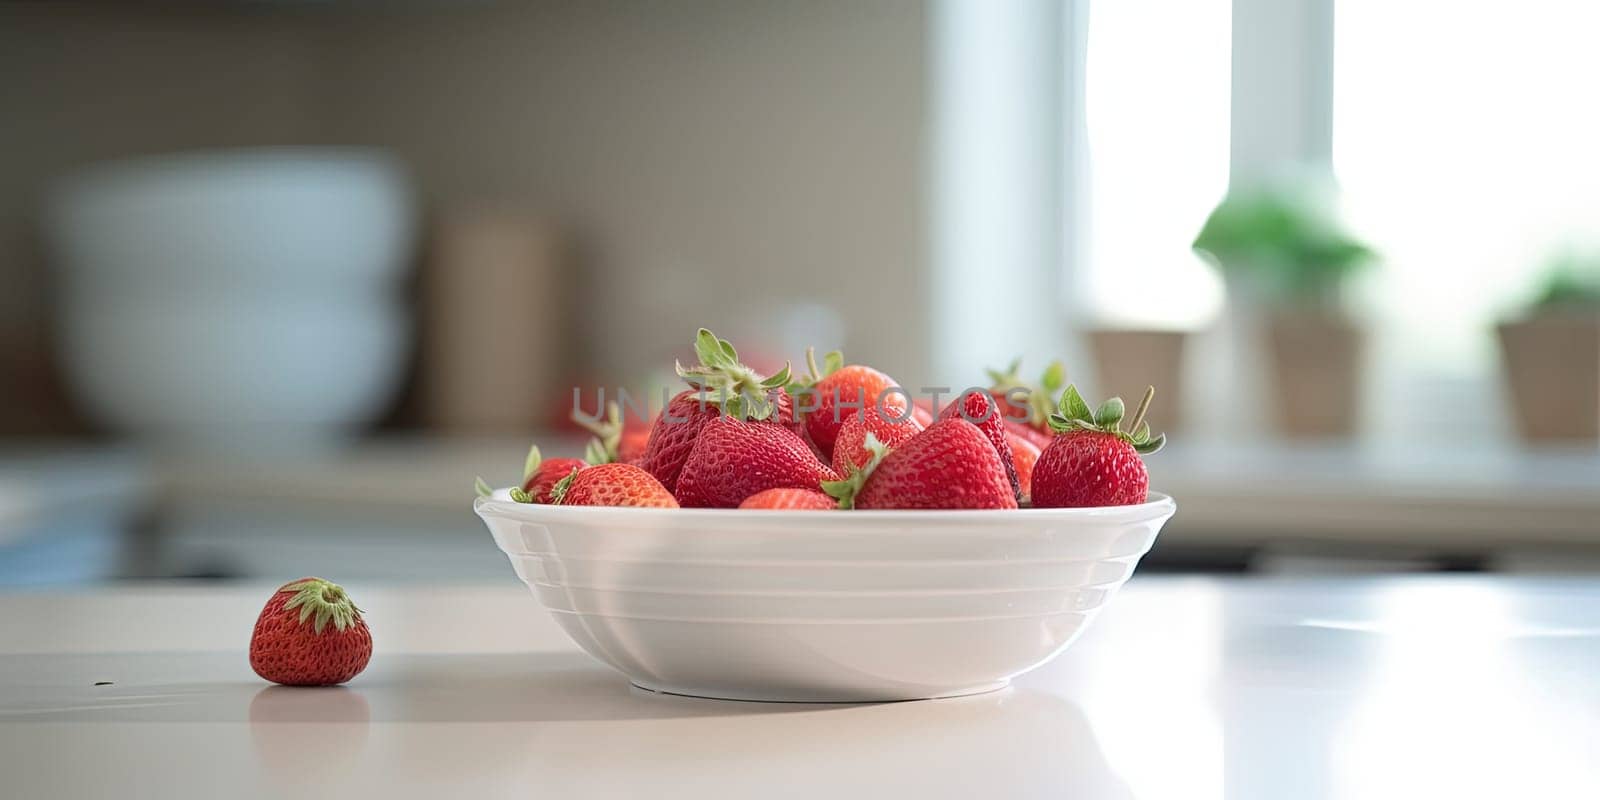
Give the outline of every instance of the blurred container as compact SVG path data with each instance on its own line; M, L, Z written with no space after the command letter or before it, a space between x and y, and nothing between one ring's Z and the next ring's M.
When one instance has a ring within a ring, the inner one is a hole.
M565 266L563 241L553 225L537 217L510 211L462 211L443 215L433 234L433 251L424 268L425 293L422 380L426 417L432 425L464 432L526 431L546 423L569 402L563 381L568 377L567 351L577 344L568 324L573 275Z
M1524 439L1536 442L1566 441L1600 443L1600 316L1551 314L1499 325L1498 330L1508 394L1515 409L1518 429Z
M325 443L380 413L398 387L408 327L399 291L413 233L411 197L401 165L382 152L354 149L270 148L151 157L90 167L61 181L48 217L48 235L63 274L62 321L67 375L91 414L112 428L212 448L238 446L281 448Z
M1182 366L1187 334L1177 331L1114 329L1096 329L1088 334L1095 365L1100 398L1119 396L1131 405L1137 404L1149 385L1157 389L1147 416L1155 430L1169 432L1181 429L1183 371Z
M1280 431L1290 437L1347 437L1355 435L1362 388L1364 332L1353 322L1340 314L1309 312L1272 315L1266 328L1271 384Z

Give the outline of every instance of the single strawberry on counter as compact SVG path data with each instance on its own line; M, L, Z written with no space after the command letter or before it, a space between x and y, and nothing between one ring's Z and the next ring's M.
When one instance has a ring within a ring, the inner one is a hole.
M637 466L618 463L608 463L575 470L556 484L552 491L552 501L554 505L674 508L679 507L678 501L651 474Z
M1015 462L999 407L988 393L972 390L964 393L940 412L939 419L961 418L976 426L990 442L1002 462L1008 482L1012 488L1014 501L1019 502L1023 495L1015 467Z
M710 420L722 415L751 420L771 420L778 425L795 426L791 399L780 390L791 380L787 366L771 377L763 377L738 361L737 353L731 343L703 328L698 331L694 345L699 364L691 368L677 364L677 372L692 388L673 397L654 423L643 452L635 463L652 475L670 492L676 492L680 473L699 437L701 428Z
M838 502L819 490L796 488L771 488L756 493L745 499L738 507L742 509L785 510L832 510L838 508Z
M899 386L894 379L874 368L858 364L844 365L842 353L834 350L825 356L823 366L819 370L813 350L807 350L808 373L788 385L791 393L810 392L809 402L804 402L802 407L808 409L802 415L806 434L826 458L831 460L839 430L847 419L870 411L880 404L894 416L905 409L906 396L897 392L884 393L888 389Z
M513 495L513 499L523 502L544 503L551 503L551 491L559 481L575 470L584 468L590 465L584 459L572 458L543 459L539 448L535 444L530 449L525 465L524 478L520 490L527 499Z
M819 460L807 443L787 427L777 424L719 416L703 423L692 450L679 475L675 496L682 507L736 508L750 496L767 489L792 488L819 490L822 481L835 479L837 475Z
M1120 398L1111 398L1093 412L1073 385L1069 385L1061 397L1057 413L1051 416L1051 425L1059 433L1041 454L1033 470L1031 497L1034 507L1090 507L1131 505L1146 502L1148 490L1148 471L1141 457L1158 451L1165 443L1164 435L1152 436L1145 416L1154 393L1154 387L1148 389L1126 432L1120 428L1126 408Z
M1009 463L1004 463L988 436L960 416L939 420L892 451L870 434L866 446L875 453L870 463L841 480L822 483L823 491L839 500L841 508L876 509L1011 509L1019 507L1008 476Z
M371 635L358 609L340 586L317 577L307 577L281 586L269 599L258 618L250 642L249 658L253 671L266 680L285 685L323 686L345 683L360 673L369 662L372 652Z
M865 445L868 433L892 450L927 427L915 418L914 414L896 418L893 413L905 414L903 410L899 412L869 410L867 414L849 417L841 427L836 440L832 457L832 468L841 476L846 475L851 469L862 467L871 459L873 454Z

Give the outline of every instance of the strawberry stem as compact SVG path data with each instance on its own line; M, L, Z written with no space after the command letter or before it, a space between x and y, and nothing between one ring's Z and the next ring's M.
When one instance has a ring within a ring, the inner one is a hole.
M1153 399L1155 391L1153 385L1148 387L1136 410L1131 422L1128 427L1128 431L1137 431L1144 419Z

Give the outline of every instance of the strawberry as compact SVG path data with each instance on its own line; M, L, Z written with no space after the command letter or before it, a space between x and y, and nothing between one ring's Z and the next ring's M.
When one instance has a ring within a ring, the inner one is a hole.
M700 392L687 390L673 397L654 424L643 453L636 464L653 475L669 492L675 490L679 474L705 422L719 415L717 407L708 403Z
M986 434L964 419L953 417L940 420L891 451L870 434L866 446L874 452L873 459L843 480L823 482L822 489L838 499L842 508L877 509L1009 509L1019 507L1008 477L1007 466Z
M1026 502L1031 500L1031 482L1035 465L1042 452L1032 441L1008 430L1006 434L1013 458L1014 467L1022 494L1022 501Z
M998 407L992 397L987 393L974 390L964 393L940 412L939 419L962 418L978 427L991 443L1003 465L1007 479L1012 488L1014 501L1020 502L1022 494L1015 468L1013 455L1006 434L1006 429Z
M1052 361L1042 374L1036 385L1030 385L1019 376L1021 358L1012 361L1005 370L986 370L991 382L989 392L997 403L1008 425L1027 425L1045 437L1052 435L1048 422L1049 416L1054 410L1054 399L1065 383L1065 369L1061 361ZM1035 441L1041 448L1048 445L1048 441Z
M705 422L680 473L675 494L682 507L736 508L748 497L766 489L786 487L817 490L822 481L837 478L832 470L820 462L807 443L787 427L769 422L755 422L719 416Z
M790 510L829 510L838 508L838 502L819 490L799 488L771 488L756 493L745 499L738 507L744 509Z
M581 469L590 465L585 460L576 458L565 458L543 459L538 446L534 445L530 449L525 465L524 478L520 491L530 499L525 502L544 503L551 503L550 493L556 483L576 469Z
M1031 396L1031 389L1018 374L1022 359L1019 357L1012 360L1005 370L985 369L990 379L989 392L1000 410L1002 417L1010 421L1026 422L1032 415L1032 410L1028 401Z
M850 469L864 466L872 458L872 452L865 447L866 438L869 433L892 450L927 427L912 416L897 418L885 411L874 410L862 415L848 417L839 430L832 456L832 468L840 475L847 475Z
M267 602L258 618L251 639L249 657L252 668L260 677L278 684L319 686L345 683L364 670L372 654L372 640L359 610L340 586L319 578L307 577L281 586Z
M1069 385L1060 400L1058 413L1051 416L1051 425L1060 432L1043 452L1034 468L1031 491L1032 501L1035 507L1091 507L1139 504L1147 500L1148 474L1141 457L1156 452L1166 443L1164 435L1152 436L1144 418L1154 393L1153 387L1148 389L1127 432L1120 429L1125 407L1120 398L1110 398L1093 413L1074 386Z
M625 425L618 445L617 460L623 463L636 464L642 457L652 431L653 422L642 426L636 425Z
M641 426L636 417L631 416L624 418L620 404L614 400L606 404L606 416L602 421L580 415L575 409L571 418L578 425L594 434L586 450L585 458L589 464L614 463L637 463L645 449L655 421ZM693 397L693 392L685 393Z
M1029 424L1005 420L1004 425L1008 433L1027 440L1040 450L1047 448L1054 438L1054 431L1040 431Z
M559 505L616 506L637 507L678 508L678 502L651 474L637 466L618 463L606 463L574 471L557 483L552 491L553 503Z
M880 406L893 417L905 409L906 396L899 393L884 394L885 390L899 386L894 380L878 370L859 364L843 365L843 356L838 350L825 355L823 368L818 370L813 351L807 350L808 375L790 385L791 391L809 393L808 410L802 415L806 434L826 458L831 459L838 433L845 420Z
M707 421L722 414L741 419L773 421L781 425L794 426L792 400L778 389L790 381L788 367L765 379L738 361L737 352L729 342L702 328L697 333L695 348L700 364L694 367L677 366L678 373L694 388L676 395L655 422L637 464L657 478L669 492L676 492L680 473Z

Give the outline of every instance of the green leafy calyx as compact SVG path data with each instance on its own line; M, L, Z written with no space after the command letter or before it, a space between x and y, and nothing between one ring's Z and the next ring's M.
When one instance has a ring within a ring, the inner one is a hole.
M865 483L889 452L889 448L870 432L865 436L864 447L873 455L865 465L850 468L844 479L833 481L823 481L820 486L826 494L838 500L840 509L850 509L854 507L855 497L859 494Z
M676 365L677 374L693 387L700 391L705 401L719 405L729 417L762 421L772 416L777 409L773 396L792 381L788 364L775 375L764 377L739 361L737 352L731 343L718 337L708 329L703 328L698 331L694 346L700 364L686 368L681 362Z
M990 382L990 391L1007 396L1015 389L1026 389L1030 424L1043 425L1055 410L1054 399L1065 384L1065 367L1060 360L1051 361L1035 384L1030 384L1020 376L1022 358L1018 357L1012 360L1004 370L986 369Z
M574 468L568 475L564 477L553 486L551 490L551 505L560 505L564 504L565 499L581 468Z
M1154 387L1148 388L1126 430L1122 426L1125 415L1125 405L1119 397L1110 398L1093 411L1073 384L1069 384L1061 396L1056 412L1049 416L1050 427L1057 432L1087 431L1113 434L1129 444L1141 455L1153 454L1165 445L1165 434L1152 436L1145 417L1154 395Z
M606 403L606 417L602 420L594 420L581 416L575 412L571 418L579 425L595 435L586 446L584 460L593 465L620 462L619 450L624 428L620 405L616 401Z
M338 632L343 632L360 620L360 611L340 586L319 578L308 578L283 586L278 592L293 594L283 607L287 611L299 609L297 624L312 623L314 632L321 635L330 622Z
M805 356L807 372L797 376L787 384L786 389L790 394L795 394L813 386L824 378L836 372L844 366L844 360L842 352L838 350L831 351L825 354L820 369L816 357L814 348L808 347Z

